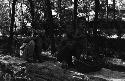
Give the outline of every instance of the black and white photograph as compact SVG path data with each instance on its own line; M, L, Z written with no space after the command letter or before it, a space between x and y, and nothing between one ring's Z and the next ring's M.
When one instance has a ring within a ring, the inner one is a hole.
M0 81L125 81L125 0L0 0Z

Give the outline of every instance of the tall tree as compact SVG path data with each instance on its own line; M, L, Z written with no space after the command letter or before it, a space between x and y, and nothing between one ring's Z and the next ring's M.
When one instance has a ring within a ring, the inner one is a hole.
M13 41L13 33L14 35L13 30L15 19L15 9L16 1L18 0L13 0L12 7L12 11L11 20L10 31L10 35L9 40L10 38L9 44L9 48L10 54L12 54L12 50L14 49L12 49Z
M95 12L94 25L94 33L96 36L96 32L98 24L97 21L98 21L98 17L99 7L99 0L95 0Z
M106 0L106 9L107 7L106 12L107 16L106 14L107 18L107 22L108 20L108 0Z
M47 23L47 27L46 32L50 38L51 44L51 53L54 54L55 52L55 44L54 35L54 31L55 27L53 22L52 9L51 11L52 7L51 9L52 4L51 4L50 0L46 0L45 2L46 6L47 20L46 19Z
M95 39L100 40L98 39L97 38L97 30L98 22L98 18L99 6L99 0L95 0L95 12L94 25L94 29L93 30L94 34L93 32ZM94 49L95 53L99 52L96 50L98 49L97 42L95 42L94 46L95 44L95 51Z
M33 0L28 0L30 4L30 11L32 19L31 25L33 29L36 29L35 24L34 17L35 13L34 8L34 4Z
M115 0L113 0L113 18L115 21Z
M78 1L79 0L74 0L74 13L73 22L74 28L73 29L75 34L77 23L77 11L78 3L77 5Z
M59 16L60 18L61 12L61 1L63 0L58 0L58 10L59 14L58 12Z
M61 5L61 1L63 0L58 0L58 13L60 20L59 24L60 23L61 24L62 17L61 12L62 10Z

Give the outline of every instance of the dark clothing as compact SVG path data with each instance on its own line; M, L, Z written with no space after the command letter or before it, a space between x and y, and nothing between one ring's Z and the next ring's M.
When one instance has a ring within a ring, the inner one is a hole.
M78 39L66 40L64 41L62 47L59 51L59 54L57 55L57 59L62 62L62 61L66 61L67 62L69 66L73 66L72 60L72 56L75 56L77 59L81 57L80 56L82 53L85 46L84 41L84 40L77 38Z
M41 37L36 37L35 42L36 42L34 52L34 57L33 55L35 61L36 60L40 60L40 55L42 51L43 45L42 47L43 41Z

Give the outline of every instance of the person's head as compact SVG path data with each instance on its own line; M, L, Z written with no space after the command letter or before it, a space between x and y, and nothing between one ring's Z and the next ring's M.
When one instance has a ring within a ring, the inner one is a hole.
M71 22L67 24L66 27L66 33L68 38L72 38L74 33L74 30L73 23Z
M83 17L81 17L77 19L77 23L78 27L77 28L81 29L85 28L86 24L86 19Z
M45 30L38 30L38 32L37 32L39 37L44 37L45 35Z

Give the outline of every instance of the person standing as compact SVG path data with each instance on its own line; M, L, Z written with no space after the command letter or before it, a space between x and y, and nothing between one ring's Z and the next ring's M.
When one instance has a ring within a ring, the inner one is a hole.
M29 61L27 62L33 61L34 50L35 48L35 44L34 40L30 40L30 42L26 44L24 42L25 46L22 48L24 49L22 57L23 59Z
M43 33L39 32L38 32L35 34L37 35L28 40L29 41L24 48L23 57L24 59L29 60L29 58L31 62L31 58L33 62L43 61L42 60L41 52L47 50L49 46L49 43L47 38L44 33L43 31Z
M74 40L73 33L72 24L68 24L66 27L66 33L64 38L61 42L60 48L58 49L57 60L61 62L66 62L67 63L69 68L72 68L74 66L72 61L72 57L74 54L75 49L73 52L74 46Z

